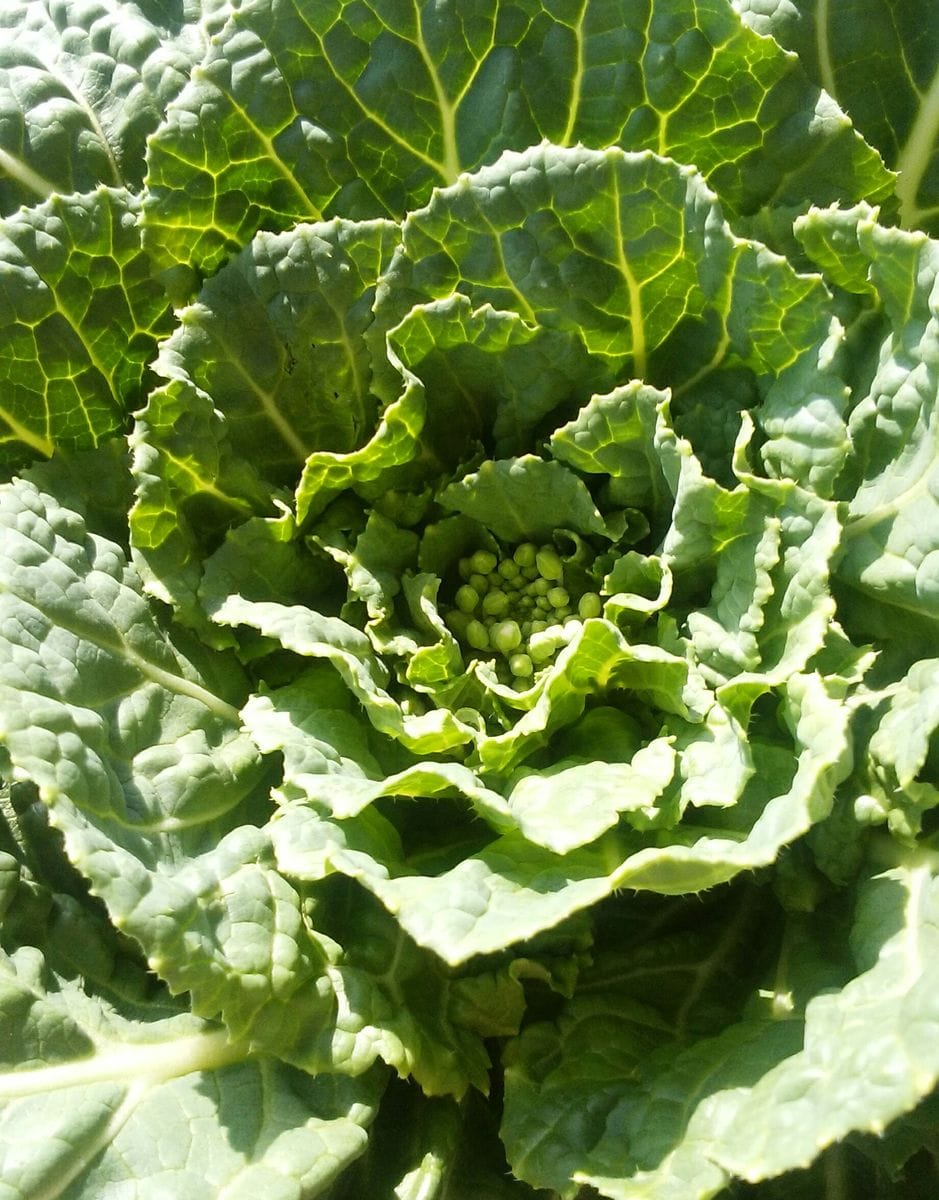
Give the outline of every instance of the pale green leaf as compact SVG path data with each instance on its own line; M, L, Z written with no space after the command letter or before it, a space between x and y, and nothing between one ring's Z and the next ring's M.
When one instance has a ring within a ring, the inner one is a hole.
M875 288L883 311L865 330L865 340L879 347L879 358L869 376L862 357L857 382L852 376L852 360L839 365L855 389L848 427L853 452L839 490L849 499L839 577L879 601L936 619L939 601L935 443L938 433L935 398L939 380L936 351L939 340L936 281L939 276L939 244L923 235L882 227L860 209L852 213L855 252L867 259L869 283ZM811 212L801 227L809 248L813 246L812 229L831 220L826 212ZM848 238L848 222L838 221L838 238Z
M6 774L35 782L72 859L107 905L112 921L142 944L151 967L177 991L191 990L195 1010L210 1017L223 1012L235 1036L264 1038L264 1006L283 1007L300 980L320 973L320 953L302 939L298 896L265 864L266 838L252 821L265 779L254 744L240 731L237 704L244 685L230 661L204 656L201 671L177 649L152 615L118 546L90 535L79 517L26 483L4 486L0 500L0 558L4 583L0 595L5 634L0 644L0 687L4 696L3 753ZM278 1043L291 1042L281 1021Z
M389 259L398 233L389 222L340 222L302 227L280 237L261 233L245 251L208 282L196 302L182 312L178 329L163 345L153 369L171 382L152 392L131 437L139 495L131 515L132 545L151 592L176 606L188 623L198 624L197 593L208 548L234 520L272 515L272 485L293 485L313 450L349 451L373 429L375 405L370 396L370 359L364 343L376 280Z
M10 956L0 953L0 1001L4 1054L0 1082L0 1194L7 1200L40 1195L66 1195L72 1200L94 1200L116 1189L156 1188L189 1200L245 1200L256 1195L313 1200L366 1148L366 1131L381 1095L382 1077L377 1074L358 1080L310 1076L272 1060L248 1058L243 1044L231 1044L224 1030L177 1010L164 1000L116 1007L87 992L77 980L61 980L44 967L40 953L29 946Z
M639 749L629 762L611 763L600 761L570 765L563 764L535 773L523 773L508 793L507 802L520 830L529 841L562 855L594 841L617 823L621 815L635 811L652 819L656 801L671 780L675 769L675 753L669 739L660 738Z
M658 407L666 398L663 393L638 381L634 381L604 395L594 395L573 420L557 430L550 439L549 447L553 457L582 472L606 474L611 477L613 494L617 503L641 508L649 514L658 514L666 502L667 491L654 441Z

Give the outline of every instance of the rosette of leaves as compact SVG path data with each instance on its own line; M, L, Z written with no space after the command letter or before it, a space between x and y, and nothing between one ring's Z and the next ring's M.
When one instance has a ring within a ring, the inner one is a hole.
M299 5L277 2L183 8L172 26L135 18L136 41L114 42L114 7L28 4L33 51L74 27L73 49L0 80L16 98L70 92L63 112L93 148L83 195L51 198L4 221L10 294L4 455L17 476L0 488L0 949L0 1043L12 1048L1 1075L0 1177L15 1189L82 1200L136 1187L202 1196L375 1197L707 1196L752 1185L767 1196L914 1186L930 1139L935 1033L936 594L935 577L936 243L888 224L897 211L929 216L927 136L913 208L839 109L774 42L744 28L726 2ZM15 122L0 129L0 151L19 162L15 196L42 181L39 132L17 150ZM110 70L140 99L126 127L107 120ZM195 270L209 274L193 302L171 310L162 288ZM76 68L94 50L98 75Z
M455 967L540 934L625 885L668 894L695 892L766 863L827 814L848 764L846 689L858 656L844 650L827 581L842 529L838 506L804 488L753 475L751 406L765 384L798 369L828 331L830 295L822 282L729 230L700 175L652 154L543 147L504 159L438 194L397 232L388 221L333 222L262 236L207 286L156 363L167 382L153 394L132 438L138 494L130 520L135 558L149 590L174 604L182 621L240 655L254 683L241 717L260 752L284 757L271 836L278 871L309 886L343 874L373 894L415 941ZM700 420L706 405L721 413L718 425ZM817 666L841 655L841 673Z

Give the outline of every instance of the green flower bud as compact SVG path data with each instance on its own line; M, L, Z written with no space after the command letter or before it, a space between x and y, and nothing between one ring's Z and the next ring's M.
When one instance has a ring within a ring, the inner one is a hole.
M493 590L486 593L482 600L482 612L488 616L502 616L507 610L509 606L508 596L502 591L497 591Z
M518 623L513 620L507 620L494 627L491 634L491 641L494 648L504 654L508 654L521 644L522 636Z
M497 570L502 577L507 580L511 580L517 577L520 573L518 564L512 559L503 559L499 564Z
M589 592L583 594L578 601L578 614L584 620L598 617L602 614L603 606L600 596L597 593Z
M521 568L531 568L535 566L536 561L537 549L535 545L529 542L521 544L515 548L513 555L514 562Z
M544 662L553 655L559 645L559 641L555 635L556 625L546 629L532 633L528 642L528 652L531 659L535 662Z
M470 560L472 567L472 572L483 575L487 575L495 570L498 561L496 555L488 551L482 550L478 550L472 556Z
M485 575L475 573L470 576L468 581L470 586L481 596L485 594L489 589L489 582Z
M530 583L527 589L528 593L537 596L545 596L551 587L550 580L539 577Z
M469 618L467 614L459 610L455 609L446 613L444 619L446 624L458 638L465 638L467 626L469 622Z
M455 596L455 602L458 609L465 613L469 613L473 612L479 602L479 595L472 586L465 584L458 589Z
M511 656L509 660L509 666L511 673L517 677L530 677L533 673L533 665L532 660L528 654L524 653L516 653Z
M470 620L467 625L465 631L465 638L471 647L481 650L489 649L490 641L489 633L483 624L477 620Z
M569 601L569 593L563 587L557 586L550 589L547 593L547 598L551 604L556 609L560 609L566 606Z
M536 553L536 565L541 576L548 580L561 580L563 576L563 565L557 553L552 547L545 546Z

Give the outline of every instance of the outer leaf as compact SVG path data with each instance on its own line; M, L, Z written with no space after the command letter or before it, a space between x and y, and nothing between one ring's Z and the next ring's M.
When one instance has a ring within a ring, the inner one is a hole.
M265 836L251 822L263 777L253 745L239 730L235 700L242 684L224 660L202 675L157 626L118 547L89 535L81 519L26 483L5 486L0 495L0 553L5 636L0 644L0 680L5 718L2 740L6 774L35 782L56 826L62 830L69 855L107 905L113 922L141 942L152 966L176 991L191 990L195 1010L208 1016L223 1012L235 1036L265 1038L263 1012L269 1002L280 1010L301 982L319 974L323 956L303 936L298 896L265 864ZM289 1029L280 1021L278 1045L290 1045Z
M521 1009L516 988L507 1013L504 988L480 989L480 997L492 1006L478 1014L466 1010L466 990L441 961L419 946L379 904L349 881L333 880L333 886L318 890L317 899L308 904L308 911L317 928L344 940L343 960L330 971L330 981L336 994L337 1010L334 1025L318 1023L306 1029L309 1063L339 1062L348 1073L360 1074L380 1058L396 1069L402 1078L413 1077L427 1095L464 1095L470 1086L487 1093L490 1060L482 1039L489 1033L517 1030Z
M892 1118L910 1110L933 1089L939 1076L939 1058L923 1043L924 1034L937 1020L932 966L939 933L939 886L926 865L894 870L873 880L862 894L852 938L852 950L863 972L838 994L817 997L806 1010L805 1049L768 1074L748 1096L726 1097L730 1103L719 1118L720 1102L700 1114L710 1129L719 1121L714 1158L726 1169L743 1178L763 1178L809 1163L823 1146L832 1144L853 1130L880 1132ZM737 1103L739 1116L723 1123Z
M139 203L126 192L101 188L87 196L55 197L34 209L24 209L0 222L0 357L0 461L16 465L40 455L50 456L57 445L90 447L124 427L127 413L139 402L146 364L153 354L156 340L170 329L171 313L162 287L153 277L152 262L142 250L138 225Z
M434 186L452 184L462 172L492 161L506 148L521 149L544 138L567 145L621 145L699 163L735 213L753 213L766 204L884 197L890 189L886 173L837 108L809 84L794 61L741 26L723 0L571 0L549 7L527 0L471 0L460 5L386 0L370 6L339 0L308 6L293 0L254 0L239 8L186 88L168 110L167 121L149 145L148 216L155 251L211 269L262 226L277 227L331 215L397 217L427 201ZM724 105L728 79L733 82L734 106Z
M246 1200L253 1196L310 1198L322 1194L345 1167L365 1150L367 1129L380 1096L382 1081L379 1075L353 1081L339 1077L314 1078L272 1061L246 1059L244 1046L230 1043L225 1032L161 1002L116 1008L85 992L79 981L61 981L44 969L39 952L27 947L11 957L0 953L0 1020L5 1058L0 1076L0 1195L9 1200L28 1195L67 1195L74 1200L92 1200L116 1189L158 1189L194 1200Z
M930 0L846 0L833 5L822 0L787 0L783 3L760 0L734 0L745 21L761 33L772 33L783 45L798 52L806 72L848 112L861 134L881 151L888 166L898 172L897 190L902 223L908 228L924 228L939 236L939 37Z
M839 576L886 604L921 613L935 620L939 612L939 555L935 445L939 430L935 400L939 383L936 349L939 344L939 244L921 235L878 226L866 210L852 212L854 259L860 253L867 261L869 278L884 309L875 334L868 328L865 339L881 343L879 361L871 379L863 371L863 359L848 429L855 453L842 487L850 498ZM809 249L817 246L824 262L848 239L849 222L823 212L812 212L798 226ZM834 219L838 242L829 245L819 233Z
M172 10L157 3L95 0L91 3L52 3L47 0L9 0L0 13L3 44L0 61L0 213L8 214L21 205L51 198L52 193L91 192L98 184L136 188L143 182L145 138L159 126L166 105L184 85L192 65L204 55L212 25L221 26L228 6L223 0L187 0Z
M820 340L827 325L828 294L817 278L797 275L786 263L758 244L735 239L720 218L716 200L697 173L648 152L634 155L612 148L599 152L542 145L519 154L508 152L494 164L436 193L427 208L410 213L403 227L403 245L384 281L376 311L383 328L391 325L415 303L460 292L473 302L517 312L529 322L579 335L586 349L621 376L627 365L636 376L664 383L690 382L725 364L745 363L759 373L778 373Z
M922 1045L936 1019L931 974L937 927L937 886L927 867L897 869L872 881L863 894L851 936L859 974L840 988L816 974L803 1020L752 1017L682 1048L659 1014L622 995L622 985L576 1000L557 1029L533 1026L512 1049L505 1132L516 1174L572 1197L582 1183L615 1200L708 1200L737 1177L753 1183L808 1164L824 1148L855 1130L879 1131L896 1116L911 1109L935 1084L939 1063ZM796 951L786 971L793 978L806 970ZM584 1122L584 1106L596 1105L595 1121Z
M358 445L374 422L374 404L370 395L370 360L362 337L370 321L374 286L397 241L397 229L388 222L339 222L301 227L280 237L264 234L207 284L196 303L182 312L180 329L163 345L154 369L171 382L151 394L131 438L139 496L131 516L132 543L151 592L177 606L188 623L198 624L201 614L195 599L207 550L232 522L256 515L271 516L271 484L292 483L312 450L347 451Z

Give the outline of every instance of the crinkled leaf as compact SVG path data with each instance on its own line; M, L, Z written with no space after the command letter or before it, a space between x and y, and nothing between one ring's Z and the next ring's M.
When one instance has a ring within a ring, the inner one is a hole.
M396 797L448 795L465 796L495 829L513 826L506 802L498 793L486 787L472 770L457 762L417 762L389 775L375 756L377 735L370 736L349 703L349 697L329 693L328 684L317 671L313 671L285 687L252 697L242 712L245 725L262 752L281 751L284 755L284 784L280 794L294 797L299 793L324 810L341 819L353 816L382 796Z
M0 1104L3 1116L0 1138L0 1193L11 1198L43 1192L90 1200L116 1188L156 1187L197 1200L245 1200L253 1195L318 1197L366 1147L367 1129L380 1097L384 1079L378 1074L354 1080L336 1076L312 1077L270 1059L248 1059L244 1046L230 1042L224 1030L181 1012L163 1000L116 1007L86 992L79 981L57 978L44 966L40 952L27 947L10 957L0 951L0 998L4 1068L0 1075Z
M921 833L924 814L939 805L939 793L933 768L935 731L939 723L937 658L922 658L891 689L889 703L879 717L866 745L863 780L864 794L855 805L856 811L871 821L885 821L891 831L899 837L912 840ZM872 700L881 699L876 692Z
M672 778L675 768L675 752L668 739L661 738L638 750L629 762L611 763L600 761L559 766L530 774L524 773L507 794L508 806L524 836L533 843L562 854L594 841L617 823L621 815L636 811L651 817L657 800Z
M607 474L611 479L611 494L619 504L640 507L646 512L658 515L666 502L667 491L654 441L658 407L666 398L663 393L638 381L634 381L606 394L593 396L572 421L559 428L551 437L549 447L554 458L582 472Z
M869 264L868 277L878 295L884 314L864 335L880 344L879 362L871 379L861 375L848 425L853 454L842 488L850 499L845 530L845 545L837 573L842 579L885 603L936 618L939 600L939 548L934 531L939 527L935 496L937 417L935 398L939 381L936 347L939 342L939 244L920 233L913 234L880 226L862 209L853 213L853 244ZM814 211L798 227L810 250L817 242L812 231L832 220L827 212ZM848 238L847 221L841 219L836 227L841 240Z
M936 886L927 867L897 869L873 880L862 895L851 934L857 976L839 984L802 960L812 943L793 943L781 980L804 978L810 999L802 1016L799 991L777 995L783 1006L776 1017L751 1014L712 1037L700 1037L683 1046L657 1009L661 1000L647 989L641 1006L615 978L575 1000L557 1026L534 1026L513 1046L507 1073L507 1109L503 1130L513 1168L523 1179L573 1197L582 1183L615 1200L714 1197L735 1178L756 1182L808 1164L820 1150L856 1130L880 1132L890 1120L913 1107L935 1085L939 1064L924 1048L933 1017L931 966L936 929ZM626 960L625 973L642 977L642 966ZM585 1108L597 1114L585 1123ZM794 1006L788 1021L777 1019Z
M787 262L757 243L735 238L719 216L716 199L699 174L650 152L596 151L543 144L520 153L507 152L496 162L435 193L427 207L410 213L403 225L403 250L397 254L380 291L376 314L386 326L401 318L412 304L461 292L478 304L517 312L531 323L578 334L591 354L606 360L619 375L628 366L637 377L674 385L676 369L688 381L725 363L744 362L759 371L776 373L793 362L820 337L827 324L827 292L817 277L797 275ZM670 376L658 380L667 359Z
M149 144L148 218L155 251L211 269L258 230L331 215L397 217L427 200L433 187L453 183L462 172L492 161L506 148L521 149L544 138L566 145L621 145L697 162L736 212L753 213L767 204L888 196L889 177L842 112L809 82L793 59L743 27L727 4L696 0L636 5L626 0L590 0L547 8L526 0L474 0L457 6L389 0L369 7L332 0L311 8L294 0L253 0L238 9ZM733 80L734 106L723 104L728 80Z
M271 514L271 484L293 484L309 454L318 447L349 451L371 430L370 361L362 336L370 321L372 291L398 236L389 222L338 222L302 227L279 237L263 234L206 285L197 302L182 312L180 327L162 347L154 369L171 382L152 393L132 435L139 495L131 516L132 542L150 591L176 606L185 620L198 625L197 592L207 551L233 521Z
M189 0L173 8L142 2L51 3L46 0L9 0L0 13L4 44L0 60L0 214L50 197L52 193L90 192L99 184L139 188L143 178L146 137L158 128L165 107L185 85L192 67L204 55L213 27L220 28L229 9L225 0Z
M326 617L300 606L292 607L269 602L251 602L232 594L212 612L213 619L222 625L246 625L277 641L285 648L299 654L328 661L335 667L354 695L362 702L367 716L377 730L392 736L417 753L443 751L470 741L470 731L447 710L433 710L421 715L406 713L387 690L388 669L375 654L368 638L362 631L338 618Z
M464 476L444 489L437 498L445 509L460 512L474 519L510 544L530 540L542 540L558 529L569 529L579 533L611 536L604 521L583 481L562 464L527 455L519 458L485 462L478 472Z
M496 454L518 454L528 447L534 431L559 407L609 381L609 368L598 359L590 359L580 339L571 333L533 327L514 312L497 311L486 305L474 309L467 298L459 294L427 304L414 306L387 336L380 325L368 333L372 354L373 386L387 402L371 442L348 454L314 453L308 460L296 495L300 519L320 512L335 488L359 486L370 498L381 494L383 479L387 486L419 487L461 466L473 444L490 445Z
M663 842L622 828L605 833L590 844L561 854L530 843L521 833L507 833L438 875L415 875L387 823L365 815L345 821L331 820L302 805L292 805L273 826L277 860L286 875L319 880L334 870L350 876L374 893L415 940L455 966L479 954L494 953L553 926L623 887L676 895L709 887L774 860L780 849L829 814L835 788L848 772L847 720L842 706L814 676L792 682L786 716L791 724L797 767L791 779L779 771L780 760L791 768L791 752L780 747L777 758L768 758L751 796L727 810L723 827L679 826Z
M898 172L897 188L901 221L908 228L925 228L939 236L939 37L930 0L840 0L836 5L813 0L788 0L766 4L765 0L733 0L745 21L759 33L771 33L783 46L796 51L807 74L846 110L861 135L882 153L887 165Z
M124 428L128 412L140 401L146 365L153 355L157 338L170 331L172 315L162 287L154 277L152 262L142 249L138 221L139 201L125 191L102 188L85 195L55 196L33 209L22 208L0 222L0 383L0 458L11 466L52 454L56 446L91 447Z
M688 625L699 660L725 679L750 671L758 671L768 680L782 680L802 669L822 648L836 612L829 588L831 564L840 545L842 529L837 506L795 489L790 483L762 483L749 477L764 494L748 493L749 504L732 541L718 554L716 579L709 606L688 616Z
M337 886L308 898L307 917L318 930L343 942L341 958L329 971L329 981L336 998L336 1012L332 1022L310 1024L305 1031L308 1063L339 1063L343 1070L358 1076L379 1059L396 1069L401 1077L413 1077L427 1094L463 1096L471 1086L485 1093L488 1089L487 1071L491 1063L477 1021L462 1022L459 1002L451 1006L451 997L460 990L447 966L416 943L384 909L349 881L333 880Z
M118 547L88 534L82 519L26 483L3 488L0 546L4 583L0 601L6 613L0 653L0 683L4 696L3 758L14 778L35 781L72 859L104 901L114 922L143 945L152 968L176 990L191 990L196 1011L208 1016L223 1012L235 1035L243 1038L252 1025L263 1039L261 1010L286 1004L300 981L319 974L319 956L303 938L298 896L265 864L265 837L250 821L264 778L255 747L240 730L236 703L243 684L227 660L205 661L202 673L173 644L152 616Z

